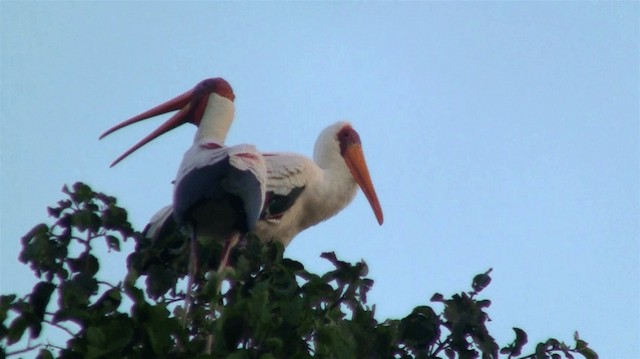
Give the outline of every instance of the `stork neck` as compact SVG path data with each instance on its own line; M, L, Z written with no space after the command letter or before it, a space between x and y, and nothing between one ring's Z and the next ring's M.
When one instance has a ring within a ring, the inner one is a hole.
M332 216L346 206L354 197L357 191L357 185L341 154L339 142L336 135L340 128L349 124L346 122L338 122L322 131L317 140L314 147L314 161L320 167L322 179L316 187L314 191L316 191L314 198L321 199L322 203L317 203L317 208L322 208L322 213L316 214L323 220Z
M331 196L334 193L345 195L356 192L357 185L342 156L336 151L332 151L324 154L327 156L314 156L317 164L323 170L324 184L326 188L323 188L327 196ZM341 195L336 196L340 197Z
M234 117L235 108L233 102L226 98L213 93L208 97L206 107L194 138L194 142L200 142L205 141L214 142L223 145Z
M323 130L315 142L313 156L315 162L321 169L336 173L336 175L349 174L349 171L340 152L340 145L336 135L340 128L348 124L347 122L337 122Z
M308 201L308 207L315 209L308 213L302 223L302 227L306 228L316 223L326 220L342 210L353 200L357 192L357 184L346 168L344 170L332 165L331 167L322 169L320 180L313 186L304 190L309 192Z
M317 146L314 155L314 159L316 163L321 170L322 179L314 189L315 195L311 196L321 201L314 206L319 209L315 215L317 221L324 220L334 215L348 205L353 199L357 191L357 184L354 179L345 163L344 158L340 155L337 143L334 145Z

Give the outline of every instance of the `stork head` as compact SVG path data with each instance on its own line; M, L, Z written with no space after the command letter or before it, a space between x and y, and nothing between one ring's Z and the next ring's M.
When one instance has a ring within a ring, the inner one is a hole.
M379 224L382 225L383 221L383 213L372 182L365 159L359 134L353 128L349 122L339 122L330 126L323 131L319 137L315 147L314 156L318 162L324 162L328 165L331 162L338 162L343 161L344 164L335 163L341 166L346 167L359 187L360 187L371 206Z
M100 139L122 128L143 120L169 112L178 111L163 124L115 160L111 165L112 167L142 146L163 134L186 123L192 123L200 128L206 122L216 122L216 116L220 116L221 112L228 114L221 123L216 124L220 129L223 142L233 117L233 103L235 96L231 87L227 81L221 78L211 78L202 81L190 90L149 110L127 120L109 129L101 135ZM217 105L221 103L226 103L227 107ZM211 107L225 107L216 109Z

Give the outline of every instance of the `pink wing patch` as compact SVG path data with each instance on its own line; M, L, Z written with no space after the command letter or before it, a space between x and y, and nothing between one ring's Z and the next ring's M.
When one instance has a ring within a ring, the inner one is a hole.
M251 160L259 160L259 156L251 153L239 153L235 155L237 156L250 159Z
M201 149L202 148L213 149L218 149L224 147L218 144L213 142L208 142L210 143L206 143L200 144Z

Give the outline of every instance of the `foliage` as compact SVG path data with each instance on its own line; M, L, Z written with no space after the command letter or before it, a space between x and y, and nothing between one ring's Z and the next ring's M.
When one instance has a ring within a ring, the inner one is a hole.
M521 356L528 337L522 329L514 328L515 340L501 348L487 330L489 300L477 298L479 294L490 282L490 270L474 277L471 291L458 293L447 298L437 293L430 300L440 311L426 305L416 307L404 318L378 321L366 300L373 281L367 278L367 265L363 262L352 264L339 260L333 252L321 255L336 268L322 275L309 273L301 263L283 257L283 247L275 243L264 245L251 235L233 257L233 268L218 275L215 271L217 243L200 243L204 248L195 280L192 309L187 315L184 310L184 279L187 267L186 240L179 232L153 243L131 227L125 210L117 206L115 198L94 191L85 184L78 183L62 191L69 197L48 210L55 221L54 225L38 224L22 238L23 249L19 260L28 265L40 280L24 298L14 294L0 295L0 358L38 350L38 358L91 358L114 357L139 358L311 358L517 358L572 358L579 354L588 359L599 357L576 333L573 347L552 338L537 345L531 355ZM101 263L94 249L102 240L111 251L119 251L122 241L136 241L136 250L128 256L128 275L119 283L108 283L99 278ZM48 343L43 336L43 326L56 327L68 333L69 339L63 345ZM218 291L218 283L224 279L224 284Z

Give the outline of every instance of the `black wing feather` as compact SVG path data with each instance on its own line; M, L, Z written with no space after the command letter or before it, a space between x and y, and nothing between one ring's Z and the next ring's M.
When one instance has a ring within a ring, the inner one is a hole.
M259 219L280 218L287 210L291 208L303 191L305 190L305 186L293 188L287 195L279 195L269 190L266 195L266 199L263 211Z

